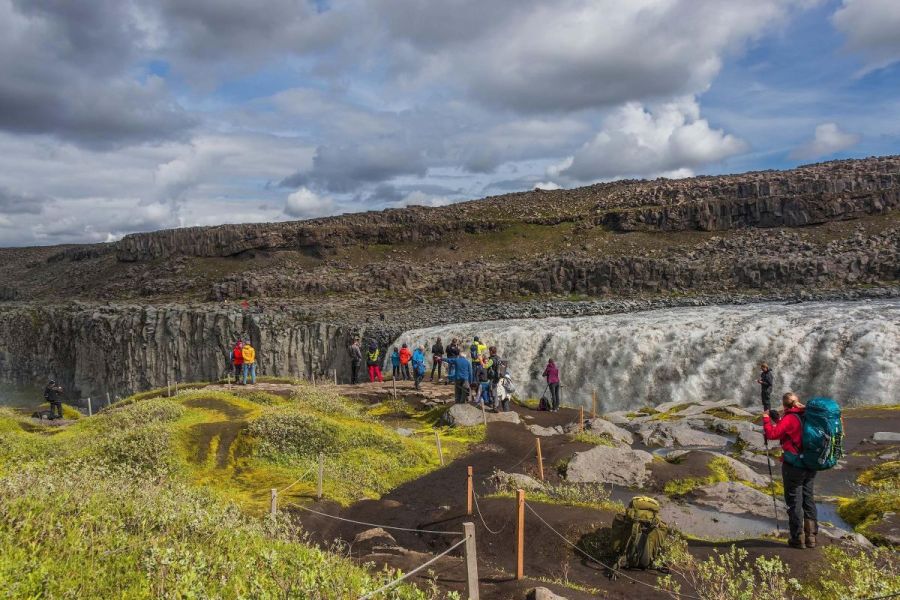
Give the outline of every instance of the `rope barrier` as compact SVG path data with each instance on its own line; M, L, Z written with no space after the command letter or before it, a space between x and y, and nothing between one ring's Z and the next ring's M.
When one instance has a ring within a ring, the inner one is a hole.
M531 505L526 502L525 505L543 524L567 544L587 558L612 572L614 572L633 582L664 593L668 593L668 591L655 585L644 582L634 578L619 570L612 568L589 554L571 542L561 534L542 518ZM703 600L702 598L684 593L680 593L680 597L688 598L692 600Z
M279 495L285 492L292 487L301 481L307 476L312 473L312 472L315 467L309 469L295 481L289 485L277 491Z
M408 573L372 592L360 597L359 600L368 600L400 583L438 560L466 542L466 539L462 539L447 549Z
M507 472L517 467L530 458L537 452L532 448L523 458L516 463L503 469Z
M455 532L415 529L392 526L363 522L332 515L311 509L291 502L290 505L305 511L321 516L350 523L371 527L417 533L422 533L439 535L458 536L462 536L462 532Z
M493 535L498 535L504 531L508 525L512 522L512 518L508 519L504 524L498 531L494 531L490 529L487 525L479 506L478 501L478 494L473 491L473 495L475 507L479 517L484 527L487 531Z

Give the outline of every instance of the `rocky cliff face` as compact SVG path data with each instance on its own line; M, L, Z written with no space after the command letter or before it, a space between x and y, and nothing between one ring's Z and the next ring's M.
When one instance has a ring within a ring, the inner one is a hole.
M349 371L346 347L354 331L349 327L303 320L302 315L286 313L253 314L246 312L208 308L73 305L69 306L35 307L26 306L8 307L0 312L0 381L30 383L54 376L75 397L105 398L106 393L120 396L177 381L208 381L224 376L230 348L239 336L250 339L258 351L258 374L291 377L331 377L335 368L344 381ZM370 330L365 335L387 342L399 332Z

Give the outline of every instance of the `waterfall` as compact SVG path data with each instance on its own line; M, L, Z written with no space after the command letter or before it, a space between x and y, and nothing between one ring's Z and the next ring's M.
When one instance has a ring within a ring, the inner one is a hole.
M561 371L561 399L564 405L591 407L593 389L598 393L598 409L607 412L663 403L731 399L759 410L758 364L765 360L774 372L773 405L785 391L794 391L804 399L819 395L830 396L845 405L900 404L900 300L871 301L695 307L587 317L508 320L456 324L406 331L394 344L425 345L427 352L438 335L446 346L453 337L461 338L465 356L475 334L485 343L496 346L506 361L520 397L539 397L545 386L540 376L548 358L554 358Z

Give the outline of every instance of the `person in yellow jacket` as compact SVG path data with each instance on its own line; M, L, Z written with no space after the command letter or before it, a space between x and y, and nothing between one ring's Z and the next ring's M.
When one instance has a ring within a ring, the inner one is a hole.
M243 366L243 384L246 385L248 374L250 375L252 384L255 384L256 373L255 362L255 350L252 346L249 341L245 341L242 348Z

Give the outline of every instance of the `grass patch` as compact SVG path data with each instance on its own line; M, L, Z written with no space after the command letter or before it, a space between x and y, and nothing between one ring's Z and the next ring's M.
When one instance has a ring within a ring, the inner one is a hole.
M866 536L875 543L887 544L887 540L871 529L882 521L886 512L900 512L900 496L896 489L876 491L853 499L839 500L838 513L847 523L853 526L856 531Z
M610 499L610 491L601 484L597 483L566 483L552 484L546 483L541 490L531 490L527 492L527 501L572 506L576 506L618 512L624 512L624 506L621 502ZM488 497L505 498L512 498L516 497L515 483L511 483L505 487L497 490Z
M888 461L865 471L859 475L857 479L858 483L878 489L896 489L900 488L900 461Z
M745 421L753 421L754 416L742 416L736 415L722 408L712 408L704 411L704 414L710 415L724 420Z
M583 431L570 435L570 440L594 445L611 446L616 446L616 444L610 436L603 434L598 434L586 431Z
M532 410L538 410L540 405L540 398L527 398L521 399L516 396L513 397L513 402L518 405Z
M658 410L651 406L645 406L633 412L627 413L627 418L638 418L647 416L651 416L659 414Z
M683 496L700 487L722 482L736 481L768 494L773 493L772 485L760 486L744 480L739 479L733 467L724 457L716 456L710 460L707 466L709 474L704 477L687 478L671 480L665 484L663 491L669 497ZM783 483L775 481L774 494L783 496Z

